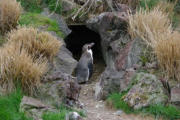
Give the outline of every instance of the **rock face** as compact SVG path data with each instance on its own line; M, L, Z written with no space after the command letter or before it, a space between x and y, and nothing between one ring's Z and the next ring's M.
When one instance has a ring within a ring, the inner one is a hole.
M168 98L166 94L165 96L164 89L164 88L161 82L154 75L145 73L139 73L134 77L133 81L133 85L134 84L132 88L131 88L127 94L128 95L125 95L123 99L127 102L129 106L135 109L141 109L142 107L146 107L153 104L165 104L168 100Z
M99 15L87 21L87 27L99 33L101 37L101 44L103 56L106 63L107 67L105 71L101 76L100 80L96 87L95 98L99 99L97 100L103 99L113 92L117 92L125 89L131 79L128 79L134 74L129 74L129 73L128 69L133 68L133 66L139 62L140 62L140 58L142 49L143 49L143 45L141 43L141 39L136 38L138 39L131 40L127 32L127 10L125 9L120 9L123 11L119 12L106 12Z
M176 105L180 106L180 84L175 87L171 88L171 102Z
M26 115L33 118L33 120L43 120L41 119L43 114L43 113L50 112L58 112L56 109L51 106L46 105L44 104L40 101L36 99L29 97L24 96L21 102L20 106L20 110L21 112L25 112Z
M81 116L76 112L69 112L71 113L67 113L66 116L66 120L82 120Z
M53 74L47 75L43 81L42 86L38 89L38 93L37 93L36 97L45 103L56 106L60 106L61 103L69 100L78 101L78 99L81 87L80 86L76 81L77 81L76 78L75 78L68 74L61 72L54 72Z

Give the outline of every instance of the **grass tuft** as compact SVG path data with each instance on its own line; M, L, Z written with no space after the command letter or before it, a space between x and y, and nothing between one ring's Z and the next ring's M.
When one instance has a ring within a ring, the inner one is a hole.
M25 10L29 12L40 13L42 10L42 5L41 7L42 0L16 0L21 3L21 5Z
M0 3L0 13L1 11L0 16L0 33L3 34L4 34L12 29L16 28L17 24L18 26L18 22L21 12L21 5L15 0L1 0Z
M51 112L43 114L42 119L45 120L65 120L66 116L67 113L75 111L79 113L81 115L79 116L85 117L84 113L81 111L79 111L65 107L66 106L62 105L61 104L60 109L58 113L53 113Z
M125 94L113 93L115 94L111 94L106 101L106 105L111 108L120 109L124 111L126 113L132 113L133 111L128 105L127 103L122 100L122 98L124 95Z
M20 89L17 89L16 91L8 95L4 96L0 96L0 120L33 120L31 119L26 117L24 113L20 112L19 113L19 109L22 97L23 97L22 93Z

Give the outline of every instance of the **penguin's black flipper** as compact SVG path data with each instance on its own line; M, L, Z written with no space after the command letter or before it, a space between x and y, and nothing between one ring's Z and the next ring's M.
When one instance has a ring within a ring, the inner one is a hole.
M93 73L93 62L91 60L88 64L89 74L89 79L90 79Z

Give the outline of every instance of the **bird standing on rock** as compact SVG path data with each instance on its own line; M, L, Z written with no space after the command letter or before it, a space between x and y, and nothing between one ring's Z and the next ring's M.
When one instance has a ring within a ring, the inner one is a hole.
M89 43L91 44L85 44L82 49L82 54L80 59L77 65L76 70L76 74L75 72L77 79L78 83L85 83L89 80L92 75L93 71L93 53L91 48L94 46L94 43Z

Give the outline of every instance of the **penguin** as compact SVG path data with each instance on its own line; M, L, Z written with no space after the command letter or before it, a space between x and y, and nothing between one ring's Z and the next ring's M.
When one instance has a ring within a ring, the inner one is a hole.
M93 53L91 48L93 47L95 43L91 43L89 44L85 44L82 48L82 54L76 68L75 74L77 78L78 83L85 83L91 78L93 71Z

